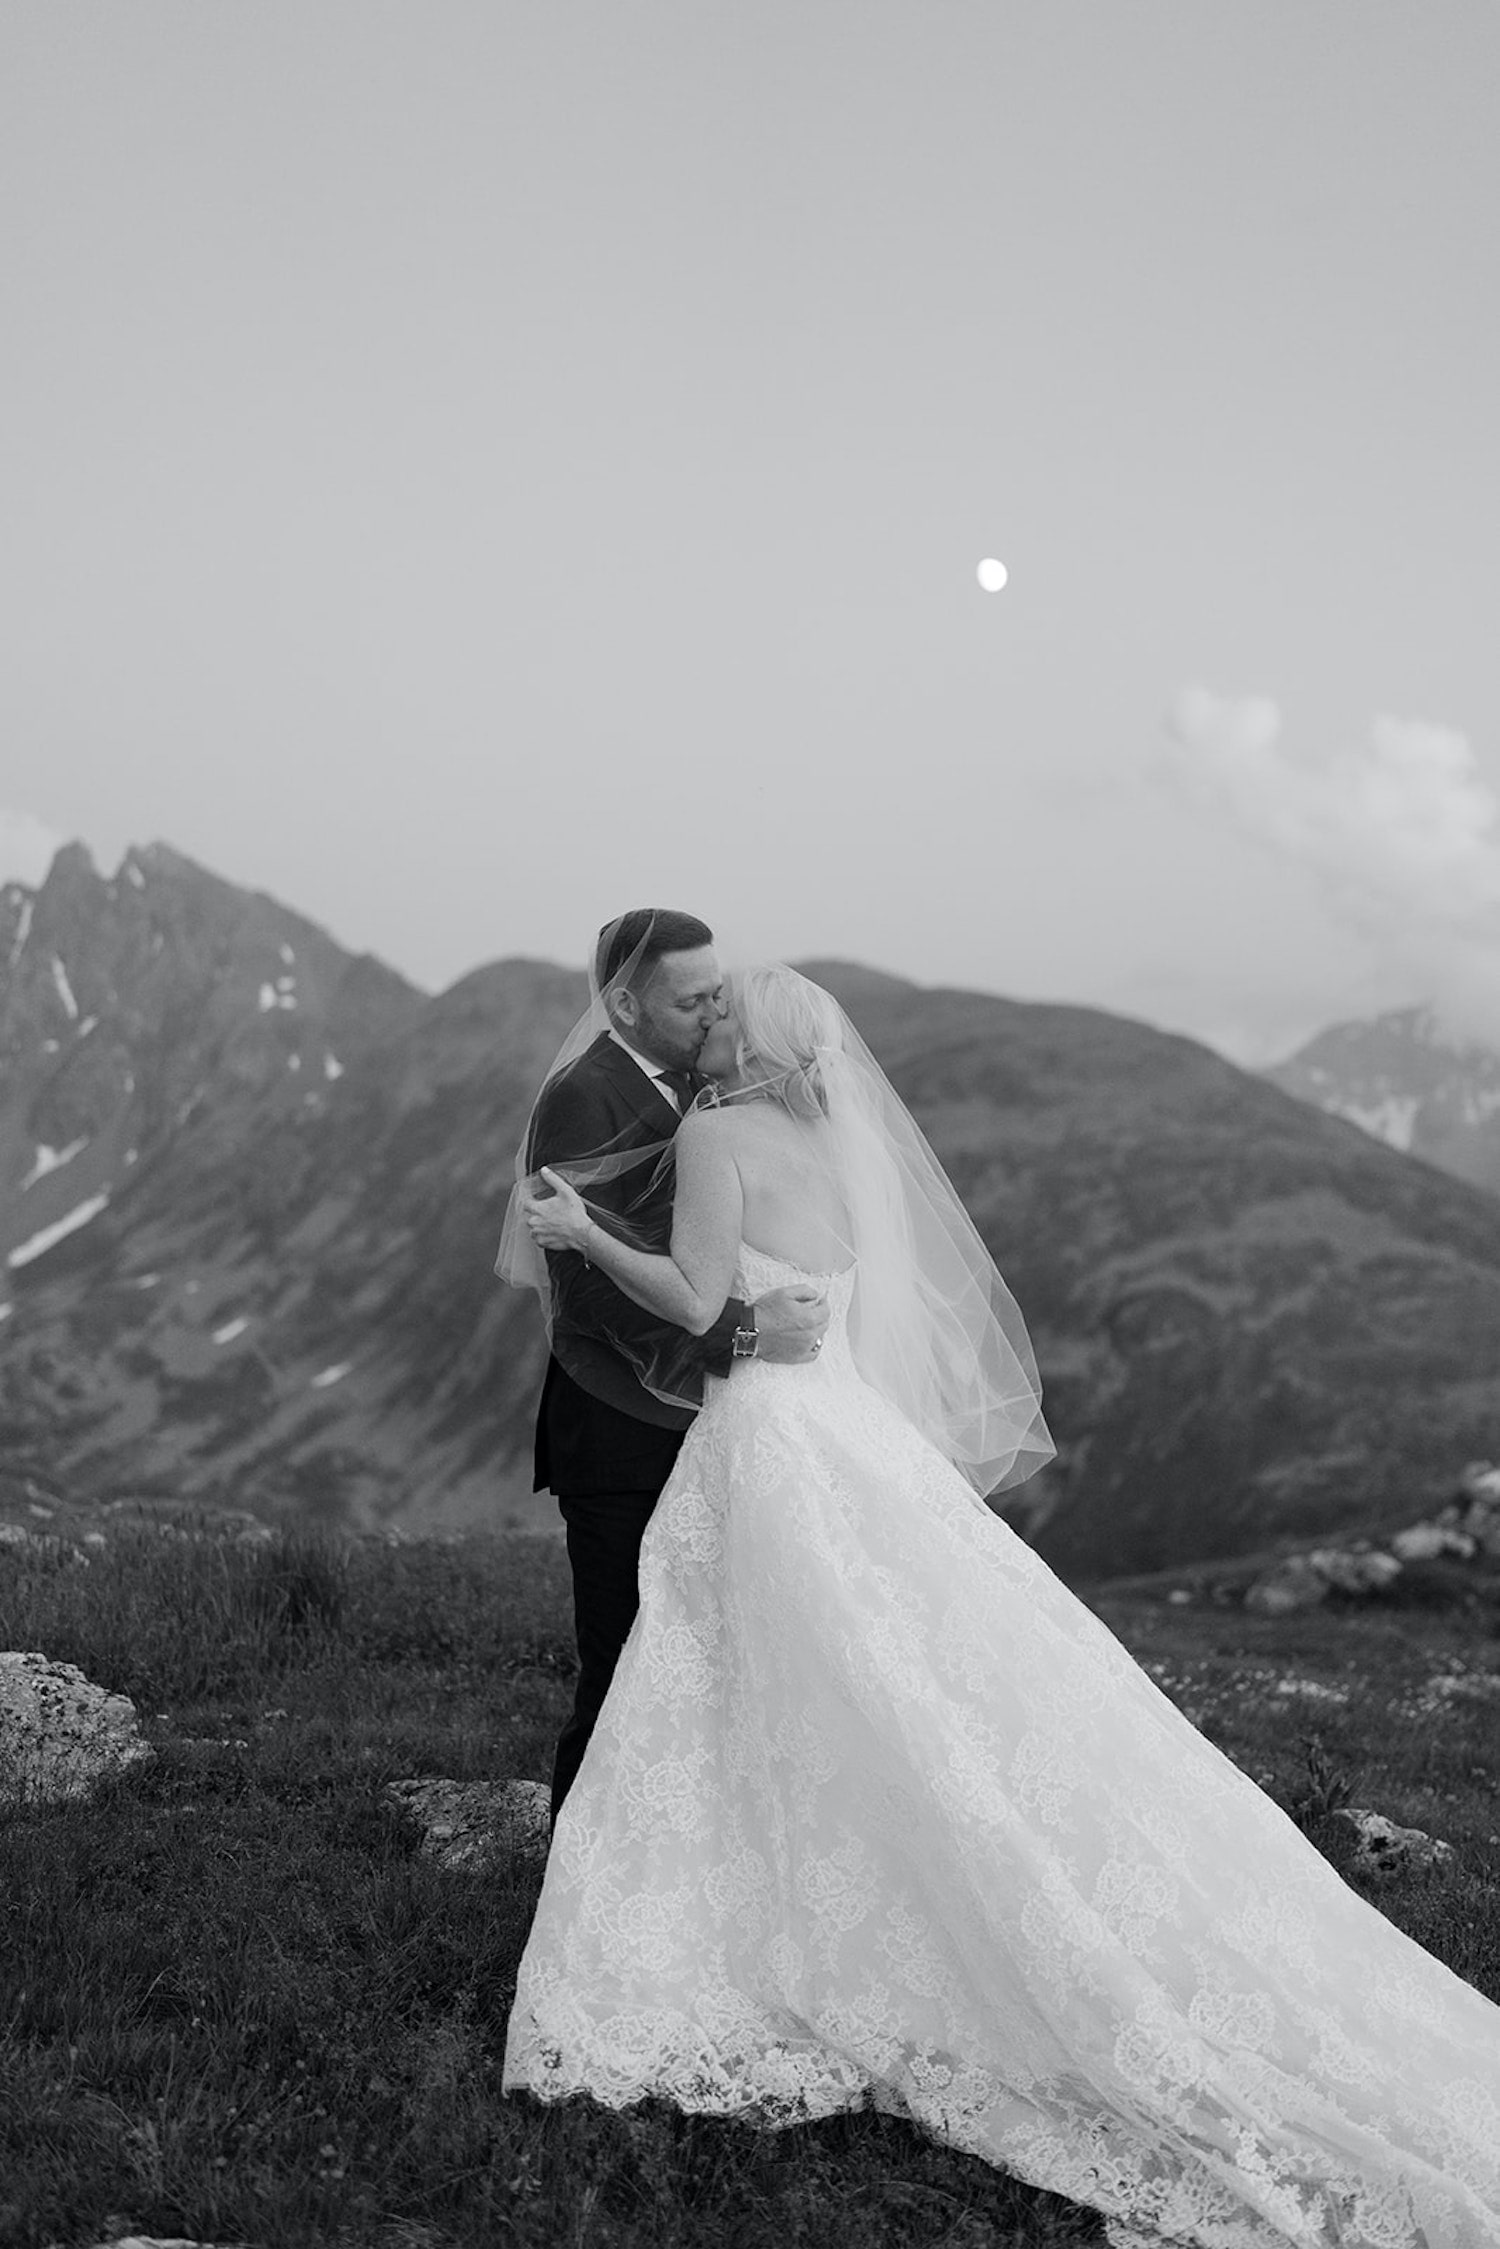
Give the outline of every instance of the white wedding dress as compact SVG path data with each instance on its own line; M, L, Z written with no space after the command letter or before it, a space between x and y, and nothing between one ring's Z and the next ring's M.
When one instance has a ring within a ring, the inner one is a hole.
M854 1369L845 1332L852 1277L831 1277L828 1340L810 1366L744 1365L715 1383L652 1518L641 1555L641 1610L555 1837L510 2019L504 2083L553 2100L582 2092L615 2107L657 2094L685 2109L780 2125L868 2104L910 2117L947 2142L1105 2213L1115 2243L1187 2243L1206 2249L1495 2249L1500 2242L1500 2012L1352 1891L1266 1797L1184 1719L1099 1621ZM740 1278L746 1298L804 1274L747 1248Z

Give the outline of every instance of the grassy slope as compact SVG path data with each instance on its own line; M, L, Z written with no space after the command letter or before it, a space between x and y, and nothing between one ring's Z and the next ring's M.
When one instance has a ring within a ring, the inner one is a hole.
M524 1862L486 1876L440 1873L381 1797L386 1780L429 1772L478 1778L544 1774L568 1686L567 1582L559 1545L527 1538L444 1546L256 1549L144 1534L81 1566L41 1555L0 1554L0 1647L40 1648L137 1700L159 1758L91 1807L21 1813L0 1830L0 2249L83 2243L126 2229L224 2242L414 2249L484 2245L855 2245L1076 2245L1100 2240L1097 2221L874 2115L774 2135L649 2108L626 2115L500 2100L498 2076L507 2009L539 1873ZM1105 1593L1100 1612L1216 1741L1336 1848L1318 1812L1345 1775L1354 1799L1434 1830L1458 1846L1454 1873L1381 1893L1381 1907L1459 1972L1500 1998L1500 1828L1492 1703L1429 1683L1500 1669L1495 1609L1480 1605L1273 1620Z

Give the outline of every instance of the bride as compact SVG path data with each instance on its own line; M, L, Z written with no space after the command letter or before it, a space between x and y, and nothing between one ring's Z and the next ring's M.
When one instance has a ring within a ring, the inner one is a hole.
M614 2107L646 2097L775 2126L871 2104L1105 2215L1112 2242L1224 2249L1492 2249L1500 2239L1500 2012L1354 1893L1273 1804L1178 1713L1106 1629L977 1496L1029 1474L1050 1452L1026 1333L994 1267L912 1121L831 996L784 966L747 971L700 1061L723 1091L678 1131L670 1257L635 1247L555 1174L521 1208L538 1245L580 1251L638 1303L693 1332L710 1326L725 1300L812 1274L826 1286L832 1318L811 1365L742 1364L710 1390L649 1525L640 1560L640 1611L577 1781L560 1814L510 2020L503 2082L553 2101L583 2091Z

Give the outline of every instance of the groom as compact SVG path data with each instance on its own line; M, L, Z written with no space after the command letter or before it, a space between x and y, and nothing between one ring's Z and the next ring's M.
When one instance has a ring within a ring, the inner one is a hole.
M553 1491L564 1519L573 1586L579 1670L573 1709L557 1743L552 1785L553 1818L575 1777L638 1606L637 1567L642 1535L702 1396L704 1374L727 1374L737 1356L788 1362L810 1358L827 1325L827 1305L811 1285L776 1289L750 1304L731 1299L709 1332L696 1338L640 1309L577 1252L548 1253L553 1336L536 1429L535 1488ZM694 1068L708 1031L726 1012L712 931L684 912L643 908L630 911L601 931L594 964L609 1023L588 1049L546 1083L532 1119L525 1169L598 1165L585 1190L593 1209L626 1218L641 1246L666 1252L671 1232L670 1167L657 1185L654 1160L705 1083ZM664 1403L659 1390L693 1404Z

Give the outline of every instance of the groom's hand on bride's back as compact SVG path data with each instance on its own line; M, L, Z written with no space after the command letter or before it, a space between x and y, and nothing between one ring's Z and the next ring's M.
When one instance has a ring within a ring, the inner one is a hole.
M753 1305L758 1340L755 1355L762 1360L778 1363L804 1362L827 1330L829 1315L827 1302L822 1292L808 1282L776 1288L755 1299Z

